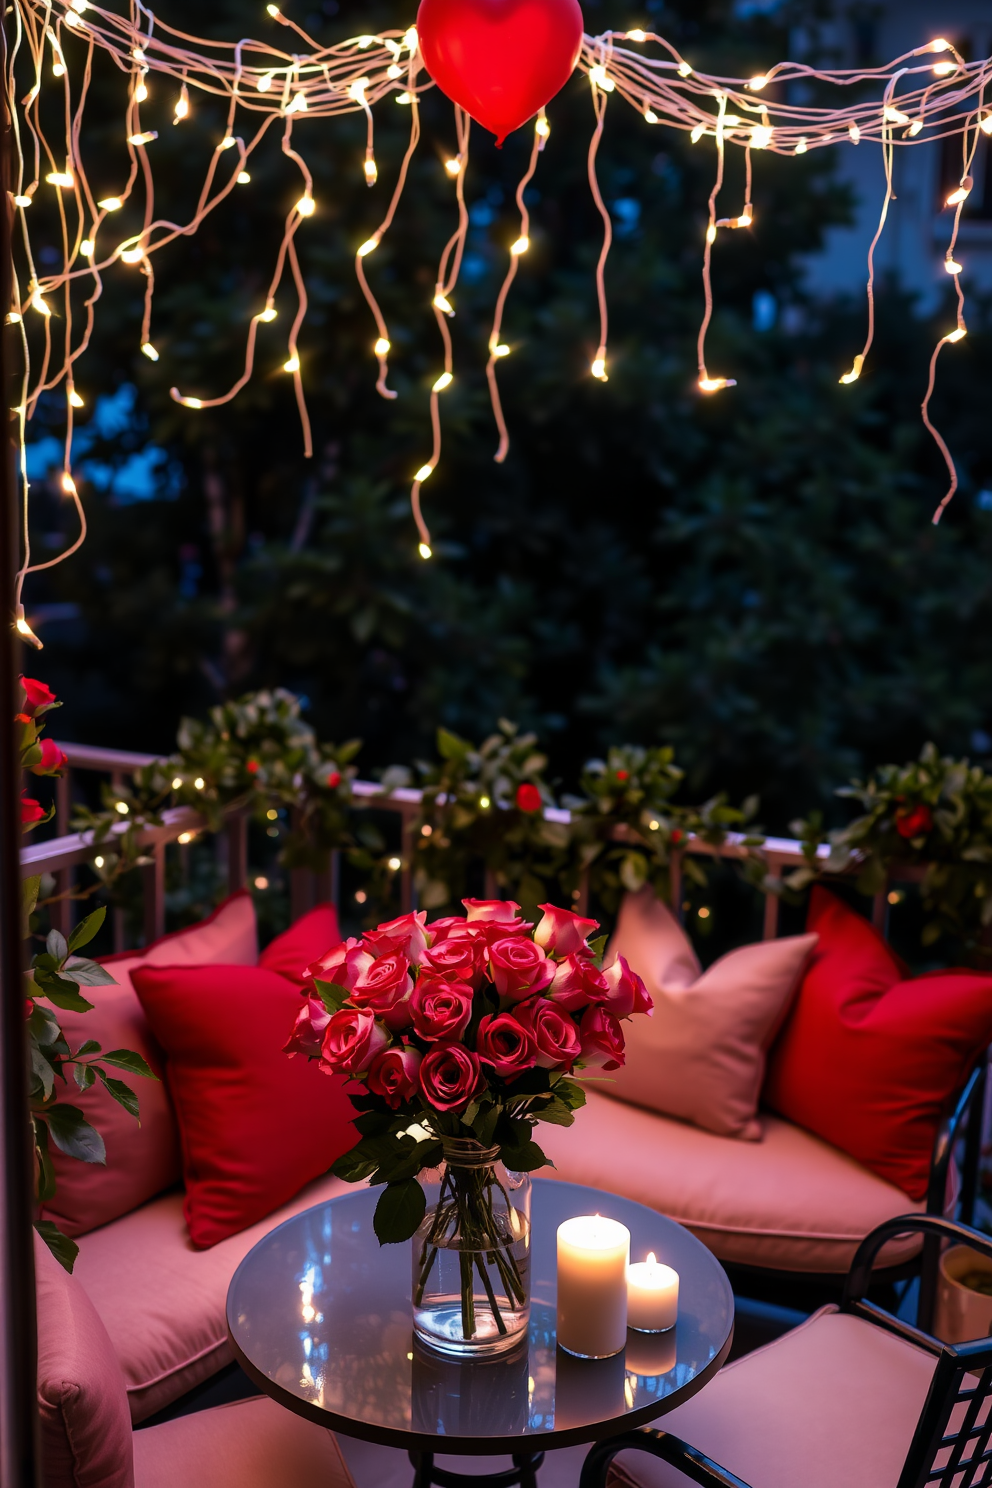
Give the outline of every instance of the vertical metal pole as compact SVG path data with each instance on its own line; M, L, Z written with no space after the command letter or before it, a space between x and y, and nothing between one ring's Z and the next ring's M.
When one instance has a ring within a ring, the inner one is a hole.
M37 1408L37 1347L33 1237L34 1166L28 1119L28 1087L24 1017L19 785L20 763L16 754L12 720L16 706L20 648L14 629L14 575L19 551L16 486L13 473L9 342L0 329L0 522L0 1107L2 1114L3 1247L0 1274L0 1312L2 1316L2 1354L0 1376L0 1482L3 1488L36 1488L40 1478ZM4 99L0 122L0 328L11 303L11 242L8 104ZM6 40L0 27L4 80L6 76Z

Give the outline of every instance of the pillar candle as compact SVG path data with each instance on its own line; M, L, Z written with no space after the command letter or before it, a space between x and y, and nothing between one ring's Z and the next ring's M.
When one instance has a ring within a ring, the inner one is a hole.
M678 1303L679 1279L677 1272L666 1265L657 1263L654 1253L649 1253L646 1262L628 1265L627 1273L628 1326L635 1330L647 1332L661 1332L673 1327L676 1322Z
M627 1324L627 1272L630 1236L627 1228L619 1222L597 1215L573 1218L561 1224L557 1230L558 1306L557 1339L562 1348L581 1357L604 1358L618 1353L625 1347Z

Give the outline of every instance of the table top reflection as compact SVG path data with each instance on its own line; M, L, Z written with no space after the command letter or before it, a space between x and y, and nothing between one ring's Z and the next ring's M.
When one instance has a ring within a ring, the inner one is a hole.
M532 1307L527 1345L491 1360L465 1361L442 1358L413 1340L410 1242L380 1248L371 1224L379 1189L363 1190L328 1201L290 1219L263 1238L244 1259L231 1281L227 1304L228 1327L237 1359L262 1390L291 1410L345 1434L401 1448L468 1454L494 1454L584 1443L650 1422L694 1394L719 1368L729 1350L733 1329L733 1296L725 1272L708 1250L682 1227L642 1205L585 1186L534 1179L532 1207ZM631 1232L631 1260L644 1260L649 1250L681 1275L677 1327L665 1334L628 1333L626 1351L608 1360L578 1360L556 1347L556 1230L563 1219L596 1212L623 1222Z

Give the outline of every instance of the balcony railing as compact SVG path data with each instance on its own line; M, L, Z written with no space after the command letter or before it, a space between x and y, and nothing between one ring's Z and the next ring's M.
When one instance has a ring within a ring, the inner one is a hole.
M66 935L72 926L75 902L71 899L76 867L89 862L101 851L90 833L70 833L73 774L79 770L109 775L112 787L123 790L125 780L156 760L156 756L61 742L69 764L56 785L55 837L22 848L23 874L53 874L56 894L50 907L53 926ZM139 842L148 864L137 870L143 877L143 931L146 944L165 931L165 850L169 843L206 828L195 808L186 806L164 810L161 825L144 828ZM671 903L679 912L682 895L682 852L740 861L756 851L763 857L770 877L777 879L806 861L797 840L769 836L759 849L746 846L743 834L729 833L719 846L691 836L671 858ZM353 807L387 810L400 816L401 842L400 894L402 913L417 907L412 870L412 833L421 805L421 791L409 787L386 791L375 782L357 780L352 783ZM294 919L318 902L332 900L340 911L340 853L333 852L328 873L318 874L306 869L290 870L290 907ZM217 841L230 893L248 883L248 817L242 812L231 812ZM770 940L777 935L780 899L775 893L765 894L763 937ZM872 922L884 934L889 901L889 883L873 899ZM893 872L893 880L920 881L923 865L906 865ZM119 909L113 916L115 949L124 949L125 918ZM568 810L547 808L545 817L565 824L571 819ZM583 880L575 908L584 914L588 903L588 882ZM488 897L498 897L495 883L487 873L485 892ZM614 834L621 841L626 834L622 826ZM829 848L821 846L818 856L825 857Z

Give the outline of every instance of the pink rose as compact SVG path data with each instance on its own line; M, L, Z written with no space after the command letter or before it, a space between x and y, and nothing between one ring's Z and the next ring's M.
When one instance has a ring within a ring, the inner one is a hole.
M402 954L392 954L378 958L362 971L351 990L350 999L355 1006L369 1010L381 1018L388 1028L395 1031L408 1027L410 1022L409 1000L414 985L407 960Z
M610 988L603 974L586 958L577 954L571 954L557 964L552 981L545 995L569 1012L578 1011L592 1003L607 1003L610 996Z
M429 1041L441 1040L454 1041L461 1038L470 1020L472 1007L472 991L463 981L448 982L421 974L411 997L410 1008L414 1030L420 1038Z
M303 1007L297 1016L289 1039L283 1051L292 1056L297 1052L310 1057L317 1057L321 1055L322 1040L331 1016L327 1011L320 999L313 996L307 996Z
M565 956L578 952L588 952L586 942L590 934L600 927L598 922L583 918L567 910L548 904L538 906L544 913L534 933L535 943L556 956Z
M360 1009L344 1008L329 1017L321 1047L322 1063L334 1070L355 1075L367 1070L375 1056L390 1043L389 1033L375 1018L372 1013Z
M421 1054L414 1049L394 1046L380 1051L373 1060L368 1071L368 1088L371 1093L381 1096L392 1109L397 1109L400 1105L409 1101L416 1092L418 1084L418 1073L421 1062Z
M458 1043L437 1046L425 1055L420 1065L419 1076L421 1093L426 1102L437 1110L461 1112L485 1086L486 1082L477 1056Z
M40 741L41 760L30 767L30 772L38 776L59 775L67 764L67 757L54 741L46 738Z
M371 966L373 958L354 937L333 947L306 969L305 976L331 982L351 991L362 972Z
M602 1004L619 1019L638 1013L653 1015L653 1002L640 976L632 971L624 957L620 955L601 973L609 989L609 993Z
M540 997L516 1007L516 1016L534 1040L537 1049L536 1064L547 1069L562 1067L569 1069L580 1053L580 1039L578 1030L572 1018L546 999Z
M21 675L20 681L25 697L23 712L27 714L29 718L33 718L40 709L46 709L56 701L55 695L47 685L42 682Z
M447 979L455 978L471 984L475 989L480 984L485 966L485 942L478 936L460 936L444 940L425 952L421 965L424 973L436 973L439 977Z
M45 819L47 813L37 800L28 797L22 792L20 800L20 820L22 826L28 826Z
M480 1059L493 1067L497 1074L510 1080L536 1063L537 1047L534 1038L516 1017L509 1013L484 1016L480 1021L476 1042Z
M466 910L466 917L468 922L481 921L512 922L519 918L520 905L513 901L496 900L462 899L462 903Z
M412 965L419 965L426 949L431 942L429 934L426 930L426 910L408 914L381 925L364 935L364 944L376 957L401 955Z
M542 991L549 985L555 972L555 965L531 939L514 937L497 941L489 947L489 963L490 975L500 996L515 1002Z
M580 1026L581 1053L580 1061L583 1066L589 1068L601 1068L608 1071L620 1067L624 1062L624 1039L619 1020L603 1007L595 1006L587 1009L583 1015Z

